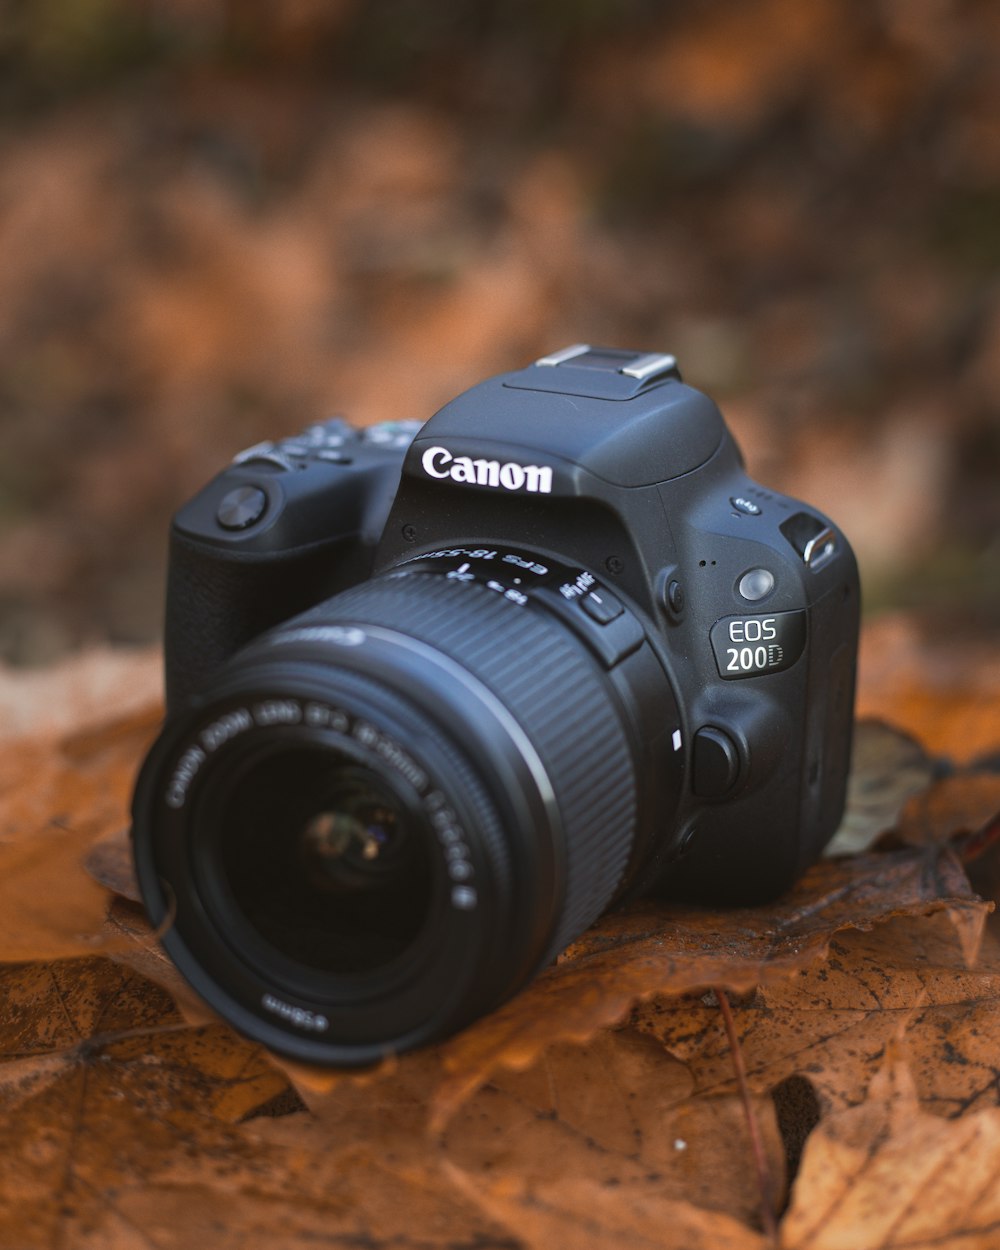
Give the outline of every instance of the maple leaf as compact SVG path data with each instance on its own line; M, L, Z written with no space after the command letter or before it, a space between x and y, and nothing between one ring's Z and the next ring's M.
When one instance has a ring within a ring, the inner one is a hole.
M769 1240L734 1219L684 1201L670 1200L653 1192L622 1202L618 1194L608 1186L567 1173L558 1179L538 1181L524 1174L471 1177L454 1168L449 1171L457 1186L498 1222L517 1232L520 1244L532 1250L550 1250L554 1247L570 1247L574 1250L768 1250Z
M791 1250L930 1250L946 1245L955 1250L993 1250L1000 1234L1000 1109L993 1108L946 1123L921 1110L903 1046L890 1045L885 1064L871 1083L866 1101L825 1118L809 1138L782 1231L782 1247Z
M618 1227L623 1238L639 1211L685 1213L678 1226L703 1229L703 1245L725 1244L726 1230L746 1230L744 1221L756 1219L759 1198L741 1102L736 1096L694 1097L689 1071L652 1040L628 1029L601 1034L586 1046L556 1045L529 1072L504 1072L468 1100L442 1133L427 1132L427 1095L439 1078L440 1053L432 1050L405 1057L378 1081L343 1081L304 1118L251 1122L244 1130L258 1140L297 1152L315 1177L369 1176L373 1196L386 1169L428 1193L449 1191L481 1208L520 1244L540 1244L551 1233L548 1245L586 1246L594 1227ZM572 1219L533 1223L530 1212L540 1193L570 1180L599 1198L592 1212L581 1208ZM768 1098L755 1101L773 1174L784 1177L784 1151ZM651 1227L635 1244L694 1246L668 1225L653 1236ZM369 1231L385 1237L389 1215L381 1211ZM507 1206L487 1201L507 1195ZM531 1193L513 1201L525 1185Z
M813 866L790 892L769 906L718 911L648 902L603 917L529 988L443 1046L446 1077L434 1097L434 1124L441 1125L461 1102L499 1067L529 1067L548 1046L559 1040L587 1040L600 1029L617 1023L637 1001L664 994L676 995L717 986L740 993L781 981L825 957L833 934L845 929L866 929L897 916L944 912L957 932L966 960L974 960L989 905L974 896L961 867L949 849L938 847L823 861Z
M245 1148L231 1125L288 1092L287 1082L268 1062L261 1048L242 1041L224 1026L194 1031L181 1021L168 995L142 978L103 959L81 959L56 963L0 967L0 1226L3 1244L20 1250L85 1242L97 1224L105 1230L108 1244L132 1245L136 1233L123 1206L129 1190L145 1185L171 1161L197 1156L202 1174L231 1166Z
M904 1030L921 1100L930 1111L950 1118L997 1102L1000 1097L1000 947L992 938L985 941L977 964L969 969L955 934L945 917L897 919L870 932L844 932L833 939L828 960L801 970L788 980L766 983L734 1005L736 1028L751 1090L764 1093L797 1076L807 1078L823 1113L859 1103L879 1068L887 1046ZM660 997L635 1009L629 1024L654 1037L690 1069L697 1091L714 1095L735 1091L732 1056L715 1003L690 995L678 998Z

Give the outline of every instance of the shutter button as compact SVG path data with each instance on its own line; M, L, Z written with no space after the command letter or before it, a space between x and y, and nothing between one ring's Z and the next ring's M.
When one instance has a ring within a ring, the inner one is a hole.
M255 524L264 514L267 508L268 501L266 493L258 487L246 485L231 490L222 498L217 509L216 518L220 526L228 530L243 530Z

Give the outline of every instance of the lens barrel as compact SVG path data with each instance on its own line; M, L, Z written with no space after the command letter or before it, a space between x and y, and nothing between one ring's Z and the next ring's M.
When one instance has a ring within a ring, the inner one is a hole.
M181 972L207 1001L245 1033L286 1054L309 1062L353 1065L448 1035L507 998L604 911L622 884L636 847L641 782L635 712L587 644L552 612L510 603L484 585L396 570L345 592L259 639L223 667L195 703L171 715L140 776L133 809L136 867L151 919ZM634 693L661 708L672 701L665 676L659 689Z

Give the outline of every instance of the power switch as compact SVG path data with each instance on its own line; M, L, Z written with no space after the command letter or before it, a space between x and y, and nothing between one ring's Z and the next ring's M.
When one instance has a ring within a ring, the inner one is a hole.
M723 730L707 725L697 731L694 738L692 791L699 797L715 799L724 797L735 785L740 769L740 756L735 743Z

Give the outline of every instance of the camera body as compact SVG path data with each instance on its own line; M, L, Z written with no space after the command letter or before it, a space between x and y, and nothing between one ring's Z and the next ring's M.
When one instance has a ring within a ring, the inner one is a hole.
M152 918L159 924L168 911L163 879L174 894L195 890L156 848L183 835L154 831L161 816L191 813L201 779L234 740L315 724L331 733L332 702L310 701L319 647L374 712L339 728L357 767L392 771L394 792L433 770L416 746L458 716L465 727L451 737L448 806L426 799L419 818L434 825L452 909L470 911L511 878L507 936L491 945L483 966L511 963L486 998L472 996L432 1025L374 1017L353 1036L359 969L319 992L287 972L278 991L255 986L223 997L221 1011L253 1035L297 1057L353 1064L451 1032L516 989L611 903L644 893L708 904L750 904L780 893L817 857L841 819L849 766L859 611L857 564L842 531L813 508L754 484L714 402L682 382L673 357L577 345L470 388L428 420L355 429L337 420L244 452L176 514L171 533L166 636L167 728L142 772L135 804L136 864ZM195 920L165 943L195 987L216 1002L223 973L205 969ZM493 820L467 796L485 774L502 840L510 844L513 868L477 865L477 833ZM383 677L405 696L431 707L425 731L393 720L375 688ZM235 655L241 673L289 657L285 687L224 678ZM465 833L447 834L445 809ZM341 1002L344 1024L327 1028Z

